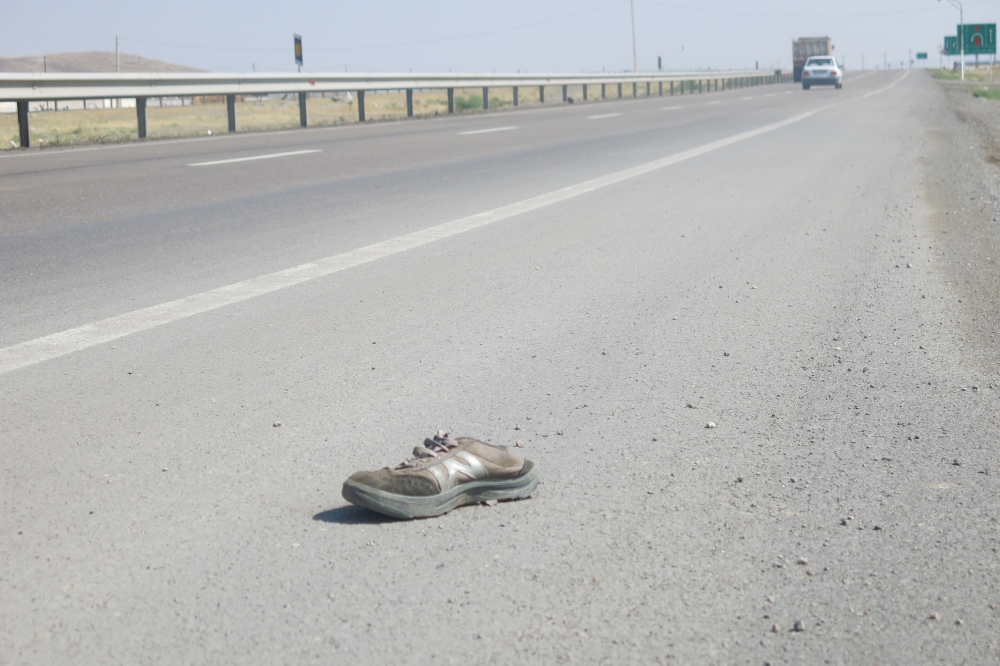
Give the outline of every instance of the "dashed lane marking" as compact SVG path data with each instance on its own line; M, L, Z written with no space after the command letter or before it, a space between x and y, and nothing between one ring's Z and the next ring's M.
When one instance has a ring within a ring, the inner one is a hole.
M237 158L218 160L188 164L189 167L200 167L243 162L301 155L322 152L322 149L310 149L279 153L268 154Z
M506 126L504 127L498 127L485 129L466 131L458 132L459 135L472 135L490 133L514 130L518 129L518 126Z

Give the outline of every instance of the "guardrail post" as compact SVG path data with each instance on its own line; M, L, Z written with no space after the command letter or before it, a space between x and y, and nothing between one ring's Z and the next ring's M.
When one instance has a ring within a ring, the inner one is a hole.
M25 148L30 147L29 109L29 101L17 101L16 104L20 135L20 147Z
M138 139L145 139L147 136L147 121L146 106L147 98L143 97L136 97L136 107L138 130Z
M448 113L452 115L455 111L454 100L454 88L448 88L447 91L448 109Z
M308 93L304 92L299 92L298 95L300 118L300 126L304 128L308 126L307 101Z
M539 100L541 104L544 104L545 100L544 94L545 90L545 86L539 86Z
M518 87L514 85L513 90L513 106L518 108L519 104L519 94Z
M406 99L407 117L413 117L413 89L406 89Z
M359 117L359 122L364 124L365 120L365 90L359 90L357 94L358 109Z
M703 94L703 80L699 79L698 82L698 88L699 94Z
M637 82L633 82L632 85L632 97L635 98L638 96L638 86Z
M582 96L584 101L588 101L588 92L587 88L588 88L587 84L582 84Z
M647 81L645 85L646 85L646 95L648 98L651 94L651 83Z
M619 99L622 98L622 83L618 83L617 85L618 97Z
M601 86L601 97L602 99L606 99L606 84L602 83Z
M714 81L714 91L716 91L716 93L719 89L719 81L720 80L716 79Z
M226 95L226 99L228 123L228 132L237 132L237 122L235 102L235 95Z
M562 100L564 103L567 102L568 98L568 85L563 85L562 88Z
M661 80L659 83L659 96L662 96L663 94L663 83Z
M482 92L483 90L483 109L488 111L489 107L488 87L483 87Z
M670 95L673 96L674 94L674 81L670 81Z

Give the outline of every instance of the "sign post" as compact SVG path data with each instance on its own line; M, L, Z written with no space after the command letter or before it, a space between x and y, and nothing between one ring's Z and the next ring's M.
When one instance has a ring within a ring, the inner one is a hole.
M298 67L298 70L301 74L301 69L303 61L302 39L300 35L294 33L294 49L295 61Z

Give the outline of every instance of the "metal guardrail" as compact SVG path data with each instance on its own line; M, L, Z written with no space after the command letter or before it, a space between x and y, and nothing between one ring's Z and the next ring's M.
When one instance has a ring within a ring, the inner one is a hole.
M28 116L29 103L33 101L136 98L138 138L146 138L146 100L151 97L226 96L229 132L237 131L235 96L290 93L298 94L301 126L308 126L306 99L310 93L352 92L357 95L359 122L365 122L365 92L381 90L405 90L407 94L407 116L413 117L413 90L448 89L448 113L454 113L454 89L459 88L483 88L483 109L489 109L489 87L513 87L513 105L518 106L518 88L537 85L542 103L546 86L562 86L563 101L567 101L567 86L583 86L583 100L588 99L588 87L601 85L601 98L606 98L608 85L617 86L617 96L622 98L622 86L631 84L633 96L638 98L640 85L644 85L646 96L651 96L654 83L660 96L669 84L669 94L688 91L720 90L790 81L790 73L763 74L757 70L739 71L648 73L556 74L255 74L177 73L142 74L126 73L91 74L71 73L0 73L0 101L17 102L21 147L30 147Z

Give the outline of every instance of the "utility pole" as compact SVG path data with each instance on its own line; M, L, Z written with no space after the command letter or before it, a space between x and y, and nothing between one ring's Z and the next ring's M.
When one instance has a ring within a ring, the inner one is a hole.
M964 81L965 69L964 46L964 13L962 3L958 0L948 0L949 4L959 9L960 13L960 28L958 38L960 44L961 72L961 80Z
M636 38L635 30L634 9L634 0L630 0L631 21L632 27L633 56L633 72L637 72L637 61Z
M116 39L115 37L116 44L115 48L116 60L116 72L120 74L120 60L119 41L119 37L116 33ZM121 102L120 98L116 102L119 109L121 106Z

